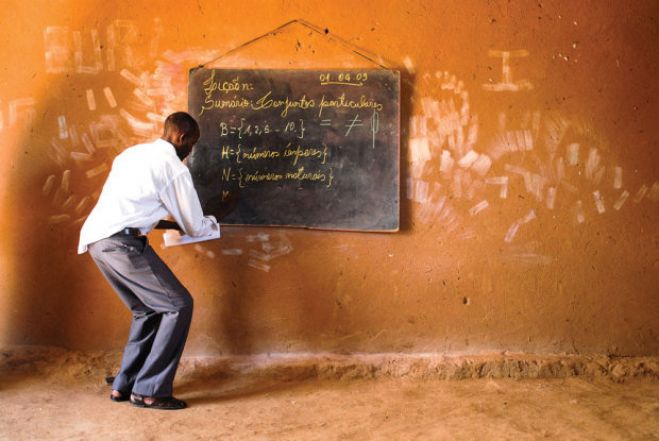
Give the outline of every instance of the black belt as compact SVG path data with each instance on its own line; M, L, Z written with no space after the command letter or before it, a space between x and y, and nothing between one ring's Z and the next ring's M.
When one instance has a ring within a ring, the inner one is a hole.
M142 234L139 228L137 228L127 227L112 235L115 236L119 235L126 236L135 236L133 237L141 236Z

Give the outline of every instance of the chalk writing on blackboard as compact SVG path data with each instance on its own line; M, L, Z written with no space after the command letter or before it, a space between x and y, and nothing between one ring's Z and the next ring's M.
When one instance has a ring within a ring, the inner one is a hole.
M202 204L209 213L231 193L240 193L237 209L224 219L224 223L247 225L274 225L329 229L376 231L397 231L399 223L399 100L400 80L397 72L384 70L333 71L210 69L198 68L190 71L189 110L200 122L201 137L188 161Z

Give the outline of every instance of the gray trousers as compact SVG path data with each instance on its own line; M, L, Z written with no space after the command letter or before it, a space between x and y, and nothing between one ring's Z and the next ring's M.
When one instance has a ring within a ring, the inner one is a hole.
M113 383L113 389L125 394L133 392L140 395L158 397L171 396L174 377L185 345L192 317L193 300L187 289L182 285L167 266L156 254L144 236L115 235L89 245L88 251L102 273L132 313L132 322L127 343L124 350L121 367Z

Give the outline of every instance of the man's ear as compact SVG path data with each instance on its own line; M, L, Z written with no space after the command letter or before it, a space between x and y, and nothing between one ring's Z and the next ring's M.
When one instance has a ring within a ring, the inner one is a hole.
M186 142L187 138L186 135L183 131L179 131L175 133L174 138L174 139L178 146L182 146L185 140Z

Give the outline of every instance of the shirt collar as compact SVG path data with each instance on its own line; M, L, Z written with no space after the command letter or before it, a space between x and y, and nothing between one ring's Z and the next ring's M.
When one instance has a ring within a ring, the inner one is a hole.
M176 155L176 150L174 146L169 142L161 138L157 138L153 143L155 145L159 147L168 152L170 152Z

